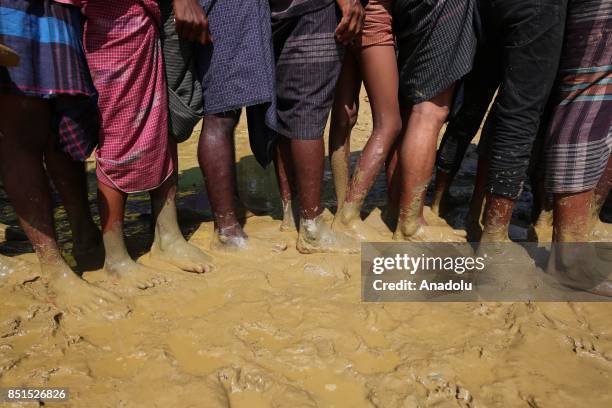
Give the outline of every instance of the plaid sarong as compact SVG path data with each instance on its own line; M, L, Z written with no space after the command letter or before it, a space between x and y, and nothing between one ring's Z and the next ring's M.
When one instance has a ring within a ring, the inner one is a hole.
M431 1L413 0L396 0L394 8L393 22L398 51L398 65L400 72L400 99L404 105L414 105L431 99L465 76L471 69L476 50L475 15L475 0L435 0Z
M246 107L250 144L257 161L264 166L271 161L276 134L272 130L276 129L275 79L269 4L267 0L199 0L207 14L213 39L213 44L197 47L197 67L203 90L203 112L207 115L231 111Z
M561 60L559 79L554 104L552 119L547 133L545 145L545 158L547 162L546 187L550 193L575 193L590 190L596 186L606 167L612 147L612 0L570 0L564 48Z
M100 140L96 155L98 180L123 192L130 193L155 189L171 176L174 170L169 144L168 125L168 98L159 33L161 18L159 6L155 0L83 0L83 12L86 17L84 29L84 46L94 83L99 93L99 107L101 119Z
M50 100L53 116L51 126L52 132L57 133L59 147L75 160L84 161L91 154L97 142L97 127L96 94L83 53L81 41L81 16L78 8L46 0L39 1L19 0L0 0L0 42L15 50L20 56L20 64L16 67L8 68L0 67L0 94L11 94L43 98Z
M345 48L335 40L334 33L340 18L340 12L333 2L323 8L296 17L282 18L273 14L272 23L274 48L276 63L276 86L278 119L277 130L279 134L289 138L308 140L322 139L326 123L332 106L335 88L340 72Z

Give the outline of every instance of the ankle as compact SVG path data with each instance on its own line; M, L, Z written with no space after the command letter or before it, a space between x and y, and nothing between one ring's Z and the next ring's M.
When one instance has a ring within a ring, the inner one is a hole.
M348 225L356 220L360 219L361 207L360 203L350 202L346 202L341 208L338 213L339 219L343 224Z
M509 229L509 225L485 225L481 237L480 242L485 243L489 243L504 242L509 241L509 237L508 233Z
M324 222L321 215L313 218L300 217L299 230L299 235L300 237L309 241L316 240L319 238Z
M404 219L400 218L398 222L397 228L402 235L408 237L414 235L419 229L423 225L418 218L408 218Z
M231 224L217 225L215 229L215 234L220 237L235 238L247 238L246 234L239 223L236 221L235 223Z

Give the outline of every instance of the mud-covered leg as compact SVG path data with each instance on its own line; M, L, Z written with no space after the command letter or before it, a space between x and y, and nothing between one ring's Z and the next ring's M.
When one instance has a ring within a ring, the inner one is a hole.
M366 48L361 51L361 57L362 71L372 110L373 122L373 131L362 152L351 180L344 205L340 206L333 223L334 230L345 232L358 240L376 239L379 233L362 221L360 215L363 203L401 130L401 121L398 97L398 73L394 48L389 46L376 46Z
M93 219L89 204L86 169L84 163L72 160L70 156L56 148L54 144L49 144L45 152L45 161L46 167L55 187L59 193L66 211L72 234L73 246L72 253L80 269L98 269L103 266L104 252L101 234Z
M155 235L153 244L151 250L151 257L171 264L187 272L200 273L208 272L214 269L212 262L212 258L200 249L186 241L178 225L177 212L175 201L177 188L176 185L177 178L172 176L158 188L151 192L151 196L155 226Z
M484 243L503 242L509 242L510 240L508 235L509 227L514 207L515 201L505 197L496 195L490 193L486 195L485 224L480 241Z
M111 278L121 285L121 289L129 292L138 289L144 290L167 282L167 278L160 272L135 262L128 253L125 242L123 229L124 221L125 206L127 195L123 192L98 181L98 203L105 250L105 260L104 269Z
M359 62L353 52L346 52L341 71L337 84L331 114L329 141L329 147L330 163L332 171L335 191L337 200L338 211L342 208L346 200L350 181L350 135L357 121L359 108L359 96L361 81Z
M291 139L291 145L292 161L295 171L300 204L300 220L297 244L297 249L302 253L333 252L358 252L358 243L342 233L334 233L322 218L321 194L324 166L324 139L308 140Z
M275 251L286 249L286 244L278 243L269 243L254 237L248 237L240 224L237 213L237 205L234 145L234 130L238 122L239 116L238 110L229 112L205 116L198 148L198 158L200 166L206 181L206 187L215 220L215 234L212 245L213 249L224 251L232 251L252 249Z
M428 101L417 104L406 115L407 124L404 131L400 153L400 163L402 174L402 189L400 199L400 212L394 238L403 240L426 241L434 241L444 238L440 231L440 227L428 226L423 216L423 209L426 190L431 178L435 159L437 138L449 112L455 86L451 86L445 91Z
M40 261L43 280L47 282L50 296L53 302L64 311L77 314L87 314L91 312L120 312L124 310L119 298L115 295L84 281L71 270L62 257L56 240L49 183L43 164L43 155L49 140L50 109L48 102L41 99L15 96L0 96L0 110L3 114L0 118L0 168L5 188L14 207L23 229L31 242Z
M283 214L283 218L280 227L281 231L288 231L295 230L296 226L293 211L293 200L295 184L295 178L293 166L291 164L291 149L289 141L285 138L280 138L276 148L274 160L275 170L281 198L281 202Z
M592 201L590 207L591 211L590 222L590 230L594 240L600 240L600 236L603 240L607 240L606 238L610 237L610 232L606 233L605 228L601 228L602 224L599 218L601 210L612 188L612 154L608 160L606 168L593 193Z
M549 273L552 273L565 285L605 296L612 297L612 279L610 275L610 261L609 257L610 245L602 245L601 248L596 248L596 244L587 244L590 234L589 221L591 217L591 205L593 198L593 190L574 194L554 194L554 223L553 248L551 252L551 262L553 262L554 269L549 268ZM605 253L602 257L599 253Z

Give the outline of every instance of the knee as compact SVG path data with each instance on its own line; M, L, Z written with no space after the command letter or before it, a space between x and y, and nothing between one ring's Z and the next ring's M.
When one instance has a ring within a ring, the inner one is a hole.
M399 115L382 115L374 118L373 123L374 133L387 137L391 139L395 139L400 133L402 129L402 123L401 119Z
M0 133L0 149L10 154L10 152L19 152L20 154L37 155L42 158L48 144L54 142L48 138L49 133L48 129L44 129L34 132L25 132L18 134Z
M202 128L202 134L208 137L232 137L239 120L238 113L230 112L211 115L206 115L204 118L204 122Z
M417 115L423 119L437 124L441 126L447 119L450 112L450 108L446 105L439 105L429 102L426 102L415 105L412 110L412 115Z

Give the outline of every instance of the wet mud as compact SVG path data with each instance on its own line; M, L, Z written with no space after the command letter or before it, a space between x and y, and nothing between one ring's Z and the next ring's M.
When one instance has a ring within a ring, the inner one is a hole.
M35 256L23 240L0 243L0 252L21 262L9 278L0 281L0 386L69 387L71 400L45 406L72 407L578 407L612 407L612 305L604 303L361 303L360 298L360 259L358 255L300 255L295 248L297 231L280 231L282 209L272 169L261 170L249 152L244 122L237 131L239 189L243 203L254 213L242 216L247 234L271 242L288 242L288 249L282 252L234 253L211 251L217 270L203 275L187 274L150 260L146 252L151 242L150 207L144 194L130 198L126 231L130 253L169 276L168 282L124 298L132 311L123 319L77 318L61 312L46 296ZM213 237L213 225L195 154L196 135L179 147L181 166L179 204L181 227L191 243L209 251ZM461 226L466 211L476 164L472 148L452 190L454 207L449 217L448 235ZM391 242L393 233L380 218L386 197L382 174L365 202L362 219ZM371 130L369 106L365 102L351 141L353 165ZM513 239L526 239L530 196L527 190L514 217L510 234ZM60 241L70 253L68 225L61 209L57 210ZM324 203L333 213L335 205L331 172L326 171ZM109 288L104 272L97 270L84 272L85 279ZM0 222L14 224L14 215L3 200ZM332 220L332 212L326 211L327 222Z

